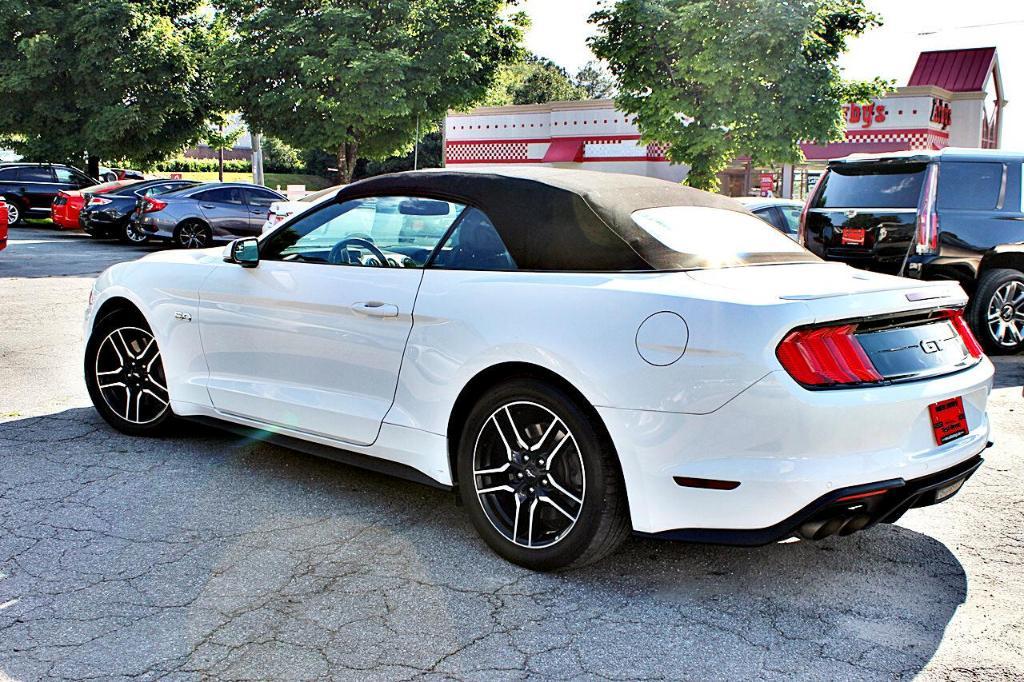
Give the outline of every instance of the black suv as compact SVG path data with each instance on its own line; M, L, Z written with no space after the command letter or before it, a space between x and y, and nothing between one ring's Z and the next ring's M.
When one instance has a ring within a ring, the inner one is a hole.
M1006 354L1024 350L1024 215L1022 173L1024 154L993 150L947 148L937 152L901 152L879 155L856 155L833 161L809 198L801 223L800 240L809 250L826 259L845 262L864 269L924 279L949 279L958 281L972 299L966 314L976 335L990 354Z
M96 181L74 167L60 164L25 163L1 163L0 168L0 195L4 195L8 207L10 224L14 225L29 217L49 217L52 202L60 190L76 190L95 185Z

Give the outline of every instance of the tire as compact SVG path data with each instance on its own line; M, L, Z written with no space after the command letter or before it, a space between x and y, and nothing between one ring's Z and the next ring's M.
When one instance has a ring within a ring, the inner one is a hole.
M1024 349L1024 273L1011 269L991 269L982 274L968 311L968 321L978 339L989 355L1003 355L1017 353Z
M25 212L20 203L16 200L9 199L5 201L8 211L8 221L10 226L20 225L24 224Z
M164 434L174 422L175 417L170 407L161 355L150 328L138 314L118 312L106 317L97 323L87 343L84 364L85 378L89 394L97 411L112 427L128 435L145 436Z
M134 228L129 220L118 231L118 238L122 243L134 245L141 245L149 242L149 235L141 230Z
M539 380L519 379L496 386L480 398L469 414L459 442L457 465L459 491L473 525L486 543L504 559L529 569L545 571L593 564L613 552L630 533L630 522L624 485L613 446L593 410L559 388Z
M212 233L208 225L199 220L186 220L175 229L174 240L174 244L180 248L191 249L197 249L206 248L210 246L212 242Z

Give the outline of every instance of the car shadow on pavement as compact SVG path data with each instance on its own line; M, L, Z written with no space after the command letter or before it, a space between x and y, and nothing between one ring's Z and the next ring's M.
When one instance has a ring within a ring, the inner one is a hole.
M450 494L204 428L186 426L176 438L128 438L113 431L88 408L0 423L0 649L0 678L179 675L183 677L401 679L432 673L445 678L516 679L524 677L885 679L914 675L931 659L967 589L966 574L955 556L938 540L898 526L882 526L846 538L744 549L634 539L599 565L555 574L533 573L500 560L483 544Z

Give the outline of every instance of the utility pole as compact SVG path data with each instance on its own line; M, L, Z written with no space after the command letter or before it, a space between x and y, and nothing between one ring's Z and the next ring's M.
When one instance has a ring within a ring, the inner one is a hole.
M263 157L261 141L261 134L257 132L251 132L252 148L252 163L253 183L257 185L264 185Z

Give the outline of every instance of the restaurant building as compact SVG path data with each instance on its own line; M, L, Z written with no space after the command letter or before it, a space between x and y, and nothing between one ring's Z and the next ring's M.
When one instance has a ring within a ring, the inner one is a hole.
M922 52L906 85L869 103L845 105L846 133L843 141L825 144L808 142L801 145L807 163L796 166L787 164L766 168L753 167L747 159L737 159L721 177L721 192L734 196L771 192L778 196L804 196L821 174L828 159L855 153L879 153L913 149L932 150L948 146L999 148L1005 102L995 47ZM671 164L665 156L666 144L642 142L633 118L616 110L611 99L499 107L483 107L464 113L452 113L445 119L445 163L453 166L520 165L533 164L639 174L678 182L686 178L687 166Z

